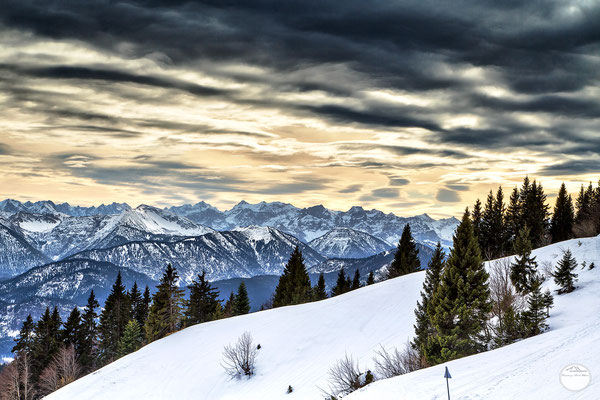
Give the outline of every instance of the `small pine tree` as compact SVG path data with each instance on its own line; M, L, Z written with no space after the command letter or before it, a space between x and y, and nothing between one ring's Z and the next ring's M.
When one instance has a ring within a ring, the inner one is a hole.
M361 287L360 280L360 274L358 270L359 269L356 269L350 289L350 290L354 290L359 288Z
M314 294L314 300L317 301L325 299L329 296L327 296L325 281L323 273L320 273L319 278L317 284L314 288L313 290Z
M235 294L231 291L230 295L223 308L223 317L226 318L234 316L234 314Z
M546 317L550 316L549 312L551 307L553 307L554 303L553 297L549 289L546 289L543 300L544 306L546 309Z
M183 290L179 289L177 284L179 277L175 269L169 263L157 287L157 291L153 296L153 300L149 312L145 327L147 341L152 342L176 331L180 328L182 320L182 312Z
M371 285L375 283L373 271L370 271L366 282L367 285Z
M537 262L535 261L535 257L531 257L532 245L530 239L529 240L530 234L528 227L526 226L520 230L514 245L514 248L517 253L515 260L511 265L510 279L518 292L520 293L527 294L531 287L531 280L537 267Z
M551 274L554 278L555 283L559 286L558 293L560 294L572 292L575 288L574 283L577 279L577 275L572 271L577 267L577 263L570 250L564 251L564 253L562 258L557 265L556 270Z
M119 343L117 357L122 357L126 355L136 351L141 347L142 341L142 332L139 323L134 318L128 322L126 326L123 334Z
M541 290L541 286L542 280L538 277L533 277L531 284L531 291L527 299L528 309L522 313L525 327L525 332L527 337L534 336L543 332L549 327L546 323L547 313L547 300Z
M552 243L567 240L571 238L574 224L574 209L572 199L570 195L568 195L565 184L562 183L557 197L551 224L551 229Z
M301 253L299 247L296 247L292 253L286 265L276 288L273 300L273 307L278 307L296 304L306 303L312 300L312 289L310 279Z
M341 268L338 273L336 284L332 289L331 296L332 297L348 292L350 288L345 272L343 268Z
M401 235L394 258L390 266L389 271L388 278L394 278L403 275L419 271L420 269L420 262L418 256L418 249L416 248L416 244L412 235L410 225L406 224Z
M416 320L415 331L416 335L412 344L413 348L417 350L423 356L422 348L426 343L429 336L434 334L434 330L431 321L431 316L435 310L428 309L431 299L439 284L444 264L445 254L439 241L433 255L428 265L421 293L421 301L417 302L417 306L415 310Z
M235 299L233 307L233 311L234 315L243 315L248 314L251 308L247 290L244 281L242 281L238 288L237 294L235 295Z
M521 211L522 205L519 190L516 186L511 193L505 216L506 238L507 242L506 249L510 250L514 249L514 244L522 224L522 218Z
M219 291L211 285L206 278L205 270L202 273L197 275L197 279L189 286L190 294L185 313L185 325L188 326L205 322L212 320L214 316L217 305L220 304L218 299L219 295Z

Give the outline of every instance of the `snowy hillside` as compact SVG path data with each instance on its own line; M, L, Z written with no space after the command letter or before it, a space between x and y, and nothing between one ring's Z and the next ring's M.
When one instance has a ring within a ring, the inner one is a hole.
M329 258L364 258L388 250L394 246L387 243L382 240L367 233L348 228L336 228L321 236L314 239L308 243L310 246L321 254Z
M362 369L373 368L374 351L381 345L386 348L401 347L413 336L414 307L419 297L424 271L369 286L325 301L271 310L194 326L153 343L50 395L47 399L128 399L133 398L156 399L322 399L319 387L327 387L327 370L347 353L358 359ZM576 394L561 387L558 378L560 370L570 362L584 363L596 377L600 369L600 303L600 267L593 270L578 270L580 278L576 292L555 297L555 307L551 312L549 332L497 350L448 363L454 378L450 381L454 400L497 399L596 399L600 389L595 381L585 390ZM347 398L352 399L445 399L442 365L389 380L378 382ZM249 380L230 380L220 366L222 349L226 344L234 342L244 331L250 331L256 343L261 343L257 364L257 375ZM578 261L595 262L600 266L600 237L560 243L533 251L543 271L546 262L554 265L564 249L570 248ZM289 384L294 388L293 393L285 394Z
M16 232L0 223L0 278L5 278L13 276L23 272L35 266L49 262L49 258L34 248Z

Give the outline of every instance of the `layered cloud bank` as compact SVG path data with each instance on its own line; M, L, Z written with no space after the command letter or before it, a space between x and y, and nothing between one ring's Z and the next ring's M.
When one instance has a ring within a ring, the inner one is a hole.
M448 4L429 2L357 2L186 2L138 1L45 2L8 0L0 17L0 128L0 197L56 198L90 204L113 199L135 203L141 195L158 204L184 203L201 197L226 208L241 199L293 201L301 205L320 203L343 210L349 202L409 214L427 211L435 215L457 214L467 203L497 184L513 185L527 173L540 177L547 188L555 191L564 179L571 190L600 173L597 161L600 155L600 57L599 4L587 1L538 3L470 1Z

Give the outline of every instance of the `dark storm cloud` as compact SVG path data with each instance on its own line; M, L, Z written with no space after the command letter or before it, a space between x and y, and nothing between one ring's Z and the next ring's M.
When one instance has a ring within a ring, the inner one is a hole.
M451 203L458 202L460 201L460 197L455 191L447 189L439 189L437 195L436 194L436 199L441 202L447 202Z
M10 155L11 153L9 146L5 144L1 143L0 144L0 155Z
M597 158L592 160L571 160L549 166L544 167L540 173L545 176L562 175L596 174L600 175L600 162Z
M276 108L296 114L317 116L341 126L358 124L377 128L421 128L435 134L429 140L440 146L501 150L528 147L554 155L569 153L577 144L577 133L587 121L593 121L589 131L599 131L600 101L592 95L576 92L597 87L600 80L600 3L594 2L588 5L552 0L537 2L457 0L452 2L412 1L394 2L383 0L366 3L356 0L340 2L316 0L294 1L134 1L108 2L101 0L78 2L23 0L5 0L0 17L0 24L8 28L29 30L42 37L81 41L96 49L128 59L153 56L167 71L170 66L200 70L245 83L256 83L265 87L258 99L165 76L146 75L136 71L65 65L19 67L17 75L59 80L77 80L136 84L189 93L199 97L224 97L233 102ZM439 95L447 104L439 109L436 105L420 108L368 103L363 96L365 91L383 89L404 91L436 100ZM321 91L344 100L355 100L352 104L339 101L313 103L273 100L273 94L292 92L304 93ZM101 114L57 107L46 109L49 115L115 124L119 122ZM483 122L481 127L445 128L444 119L454 114L475 111ZM520 113L531 113L568 121L568 126L539 126L516 117ZM356 80L328 80L317 72L331 65L342 65L354 74ZM266 68L268 72L257 76L219 67L223 64L245 65ZM487 85L505 88L512 93L498 100L477 90L482 81ZM441 148L429 152L442 157L467 159L468 154L452 149ZM455 73L470 67L482 68L484 77ZM316 67L314 75L302 77L292 76L297 70ZM410 150L397 148L395 154L406 155Z

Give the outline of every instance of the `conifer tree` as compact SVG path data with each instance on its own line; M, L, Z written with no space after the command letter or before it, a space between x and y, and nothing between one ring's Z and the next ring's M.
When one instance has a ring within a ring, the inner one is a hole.
M473 354L485 350L482 333L492 306L488 284L488 274L485 269L477 241L474 235L470 214L467 208L454 236L453 247L447 260L438 286L427 309L433 310L430 317L435 333L429 337L423 351L425 358L429 364L435 364L456 358Z
M480 199L477 199L473 208L472 218L473 224L474 233L478 240L481 233L481 226L483 214L482 213L482 205Z
M276 288L273 300L273 307L279 307L289 305L305 303L312 300L312 289L310 279L306 269L302 254L297 246L292 253L286 265Z
M537 262L535 261L535 257L531 257L532 247L530 239L529 228L525 226L520 230L514 246L517 254L514 261L511 265L510 279L518 292L524 294L528 293L531 288L531 281L537 268Z
M130 303L131 311L131 317L137 321L140 326L143 326L143 323L145 323L144 312L144 307L142 294L139 290L137 283L138 282L134 282L132 289L128 293Z
M507 243L506 246L507 250L513 250L517 236L522 225L521 204L519 190L516 186L511 193L506 211L505 220L506 239Z
M412 235L410 225L406 224L401 235L394 258L390 266L388 278L394 278L403 275L419 271L420 269L420 262L418 256L418 249L416 248L416 244Z
M551 234L553 243L570 239L572 237L572 233L574 222L574 209L572 199L570 195L568 195L565 184L562 183L557 197L551 224Z
M317 284L314 288L313 293L314 291L314 300L317 301L325 299L329 296L327 296L325 281L323 273L320 273Z
M127 323L131 318L130 300L122 281L120 270L110 293L106 300L105 304L100 316L100 322L98 330L99 331L101 356L103 360L109 362L116 356L120 339Z
M543 300L545 308L546 308L546 317L549 317L549 309L553 307L554 303L553 297L549 289L546 289Z
M433 255L428 265L421 293L421 301L417 302L417 306L415 310L416 319L415 332L416 335L412 344L413 348L415 349L423 356L422 348L427 342L428 337L434 334L434 330L431 321L431 316L435 310L428 310L431 299L439 284L444 262L445 254L439 241Z
M139 318L144 321L144 323L139 325L143 328L147 319L149 311L150 306L152 301L149 288L147 284L146 286L142 297L142 304L139 311L138 315L135 319Z
M80 352L79 361L81 366L84 371L89 371L95 368L97 354L98 331L96 321L98 315L95 310L99 307L99 303L97 301L93 290L92 289L83 313L81 323L81 329Z
M243 315L248 314L251 308L248 293L244 281L242 281L239 286L237 292L235 296L235 300L233 308L234 315Z
M577 267L577 263L570 250L564 251L564 253L562 258L557 265L556 270L551 274L554 278L555 283L559 286L558 293L560 294L572 292L575 288L574 283L577 279L577 275L572 271Z
M123 334L120 340L117 355L117 357L122 357L126 355L136 351L141 347L142 341L142 332L139 323L134 318L128 322L126 326Z
M189 326L209 321L213 319L217 307L220 303L218 299L219 295L219 291L211 285L206 278L205 270L200 274L198 274L196 278L189 287L190 295L185 312L185 322L186 326Z
M167 335L177 331L181 327L182 316L183 290L179 289L177 284L179 277L176 271L171 264L168 264L157 288L157 292L153 296L152 305L150 306L149 313L145 326L146 339L149 342L165 337Z
M223 317L227 318L233 316L234 314L235 295L232 291L230 295L223 308Z
M35 325L32 318L31 314L29 314L26 319L23 323L17 338L14 339L16 343L11 351L16 354L23 353L30 354L33 346L34 340L34 331Z
M360 274L358 270L359 269L356 269L350 289L350 290L354 290L359 288L361 287L360 280Z
M80 350L82 337L81 326L81 314L76 306L74 307L66 321L63 328L62 333L62 343L68 346L72 344L78 357Z
M486 258L491 259L503 255L507 235L504 221L505 217L505 209L503 192L501 187L499 187L495 198L492 191L488 194L486 205L483 214L480 229L480 234L478 241L482 247L481 248L484 252Z
M527 192L527 196L524 201L522 208L523 224L528 226L530 230L530 239L534 248L539 247L546 243L547 237L549 230L549 207L546 203L546 196L544 193L543 187L534 180Z
M56 306L51 314L48 306L40 319L36 324L34 330L34 338L32 356L32 369L34 381L37 381L41 372L46 368L58 351L61 343L61 319Z
M367 285L371 285L375 283L373 271L370 271L366 282Z
M345 272L343 268L341 268L338 273L336 284L332 289L331 296L332 297L348 292L350 288L349 285Z
M523 317L525 328L525 333L527 337L539 334L545 331L549 327L546 323L547 313L547 299L541 290L542 279L536 276L532 279L531 286L531 291L527 298L527 310L523 312Z

